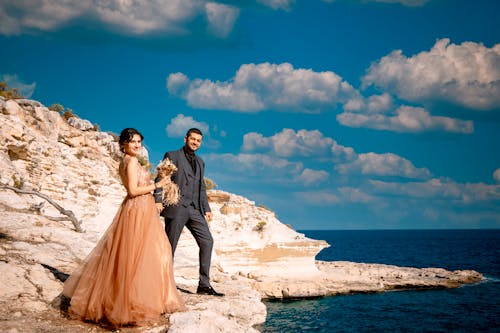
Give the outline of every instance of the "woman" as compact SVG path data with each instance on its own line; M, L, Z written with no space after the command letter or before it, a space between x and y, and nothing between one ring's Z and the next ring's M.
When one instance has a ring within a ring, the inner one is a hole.
M139 162L137 156L141 149L143 137L136 129L126 128L121 133L119 141L120 148L125 154L120 164L119 174L128 194L122 203L112 223L82 265L65 281L63 294L71 299L69 312L84 320L111 324L115 327L123 325L138 325L153 322L159 319L162 314L185 310L184 304L176 288L174 280L171 247L156 209L154 199L151 192L157 188L164 186L170 177L166 177L155 184L151 184L150 174Z

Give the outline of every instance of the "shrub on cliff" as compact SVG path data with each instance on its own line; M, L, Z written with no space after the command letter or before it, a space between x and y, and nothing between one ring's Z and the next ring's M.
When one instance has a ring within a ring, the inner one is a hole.
M66 121L70 118L73 117L75 117L74 113L73 115L73 110L69 108L67 108L65 112L60 116Z
M64 112L64 106L63 106L59 103L55 103L48 107L49 110L55 111L61 114Z
M217 184L215 182L208 178L204 178L205 185L207 190L209 190L217 188Z
M267 223L266 221L259 221L254 228L254 230L258 232L262 232L264 229Z
M8 85L6 82L0 81L0 96L4 97L6 99L18 99L23 98L23 97L16 88L11 88L9 89Z
M49 111L50 110L58 112L65 121L67 121L69 118L74 117L76 116L71 108L65 108L62 104L58 103L55 103L48 107Z

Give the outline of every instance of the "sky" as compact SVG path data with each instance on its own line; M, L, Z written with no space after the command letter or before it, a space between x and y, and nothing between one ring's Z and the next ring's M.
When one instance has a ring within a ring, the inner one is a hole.
M0 78L25 96L49 106L58 103L107 132L119 133L124 127L135 127L143 133L151 162L158 163L166 151L180 149L186 129L198 126L205 135L199 154L206 163L206 177L217 183L217 189L240 195L274 212L279 220L297 230L322 229L467 229L500 228L500 49L499 0L245 0L234 1L174 0L80 0L1 0L0 5Z

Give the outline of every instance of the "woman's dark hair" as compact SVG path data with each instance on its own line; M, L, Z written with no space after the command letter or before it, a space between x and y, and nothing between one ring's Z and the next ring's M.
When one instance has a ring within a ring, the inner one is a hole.
M145 139L144 138L142 134L137 130L133 128L126 128L122 130L120 135L119 142L120 149L123 153L124 145L124 144L131 141L134 135L139 135L141 139L141 141Z

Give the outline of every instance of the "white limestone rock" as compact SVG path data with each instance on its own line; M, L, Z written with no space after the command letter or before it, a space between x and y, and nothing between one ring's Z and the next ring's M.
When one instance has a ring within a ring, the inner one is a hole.
M14 100L7 100L6 102L2 100L0 100L0 106L3 111L4 114L7 115L15 116L16 115L22 110L18 103Z
M93 129L94 126L93 125L90 121L78 118L79 117L71 117L67 120L68 122L68 124L76 128L77 129L84 131L87 131Z
M62 284L42 263L69 274L90 252L111 222L126 193L116 172L121 154L114 135L89 129L90 121L83 121L73 127L56 112L49 110L39 102L30 100L6 100L0 97L0 141L0 227L0 331L37 332L106 332L95 324L71 320L60 314ZM184 231L177 248L174 262L175 279L179 287L191 291L182 293L189 311L171 315L168 321L144 328L130 328L129 332L164 332L167 328L173 332L255 332L254 325L265 322L266 310L261 298L272 298L327 296L342 293L389 290L405 288L421 288L452 287L481 280L483 276L473 271L448 271L436 268L418 269L383 265L340 262L327 263L314 261L317 253L329 245L325 241L310 239L280 222L272 212L241 196L213 189L208 195L214 218L208 223L215 239L211 274L216 289L226 293L227 297L217 298L193 294L198 281L198 251L196 243L188 231ZM75 214L85 232L78 233L70 221L57 219L63 217L60 212L42 198L31 194L20 194L1 185L39 191Z

